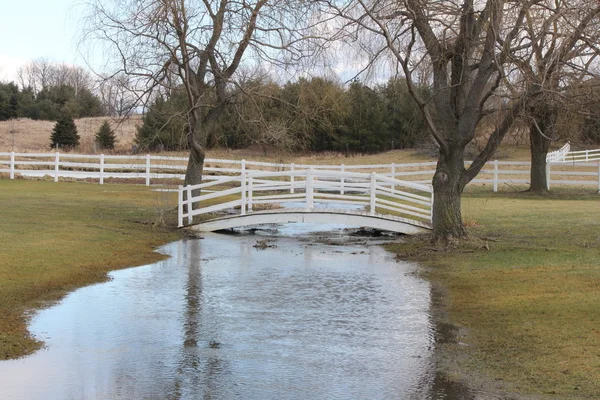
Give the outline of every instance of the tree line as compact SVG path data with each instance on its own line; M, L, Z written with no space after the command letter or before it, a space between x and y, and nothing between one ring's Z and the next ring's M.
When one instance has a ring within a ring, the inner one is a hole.
M417 105L409 94L404 80L391 79L384 83L371 87L356 80L345 86L329 78L304 78L281 85L269 79L251 79L230 88L229 103L207 138L207 147L242 148L252 144L259 144L265 149L292 151L333 151L347 153L374 153L396 149L409 148L429 140L427 129ZM138 146L151 150L178 150L187 148L187 120L184 91L179 87L166 95L159 96L149 105L136 139ZM421 91L425 92L429 89L422 86Z
M18 84L14 82L0 83L0 121L16 118L29 118L35 120L50 120L55 121L66 115L75 118L103 116L107 114L107 108L99 96L95 93L94 82L89 73L83 68L53 63L42 59L33 61L21 67L18 72Z

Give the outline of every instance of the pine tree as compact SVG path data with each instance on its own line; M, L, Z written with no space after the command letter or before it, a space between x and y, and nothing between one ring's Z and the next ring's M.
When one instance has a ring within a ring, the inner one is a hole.
M115 145L116 138L115 133L110 127L108 121L104 121L100 128L95 136L95 140L100 149L114 149Z
M51 135L51 148L61 147L62 148L72 148L78 146L80 137L77 133L77 130L73 119L69 116L66 115L59 118L55 125Z

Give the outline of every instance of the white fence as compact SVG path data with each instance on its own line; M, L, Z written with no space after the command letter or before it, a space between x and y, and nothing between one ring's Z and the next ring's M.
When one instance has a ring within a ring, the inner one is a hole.
M18 175L29 177L38 177L51 176L56 182L60 179L91 179L103 184L106 179L127 180L147 184L178 184L183 180L187 162L186 157L89 155L48 153L0 153L0 173L8 174L11 180ZM252 171L304 171L312 168L316 171L323 170L346 172L375 172L379 175L416 183L429 184L435 171L436 162L368 165L313 165L259 162L255 161L205 159L204 180L209 181L222 179ZM600 149L573 153L564 148L549 154L550 159L555 160L548 164L549 185L575 185L595 188L600 191ZM496 192L501 185L529 185L530 162L494 161L488 163L472 183L491 185Z
M600 149L591 150L573 151L570 150L570 141L560 149L556 151L548 153L547 158L547 162L552 163L579 163L586 162L600 161Z
M194 186L178 187L178 225L183 226L185 218L191 225L194 216L224 210L239 209L239 215L245 215L254 211L258 206L269 205L281 206L287 204L302 203L306 211L312 211L317 203L349 204L368 210L369 215L374 216L377 210L417 221L431 223L433 196L432 186L399 180L373 172L369 174L343 171L318 170L311 168L307 170L292 170L277 172L244 172L238 176L228 177ZM218 204L210 205L201 203L221 198ZM201 189L201 195L194 197L192 191Z

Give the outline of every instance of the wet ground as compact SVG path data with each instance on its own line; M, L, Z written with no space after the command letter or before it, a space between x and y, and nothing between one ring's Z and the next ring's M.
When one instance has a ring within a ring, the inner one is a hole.
M396 238L353 235L337 227L328 227L328 232L314 232L324 228L297 224L238 235L208 234L202 239L187 239L162 247L160 251L170 255L168 260L151 265L112 272L112 281L78 289L58 304L37 314L30 325L33 334L46 342L47 348L25 359L0 362L0 399L377 399L404 399L457 400L481 398L437 374L435 347L441 333L430 317L432 294L430 284L416 276L414 265L397 261L376 244Z

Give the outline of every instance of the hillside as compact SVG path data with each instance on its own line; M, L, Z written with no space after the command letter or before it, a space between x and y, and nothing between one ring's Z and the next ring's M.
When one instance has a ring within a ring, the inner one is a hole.
M50 137L54 125L53 121L38 121L27 119L0 121L0 152L12 151L21 152L44 152L49 151ZM141 116L136 115L122 122L118 123L109 117L83 118L75 120L78 131L81 138L78 153L95 153L94 136L103 122L107 119L115 131L117 139L115 152L130 152L133 144L137 126L141 124Z

